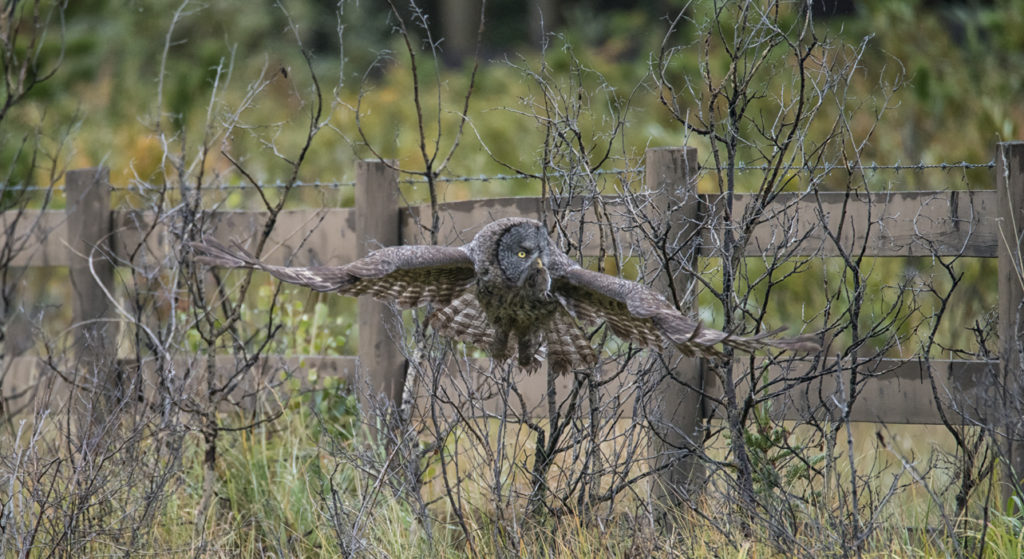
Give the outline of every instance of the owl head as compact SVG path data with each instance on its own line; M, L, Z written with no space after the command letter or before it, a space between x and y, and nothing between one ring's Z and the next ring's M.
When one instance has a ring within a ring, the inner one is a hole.
M497 259L500 270L509 283L522 287L526 287L539 291L548 291L550 287L550 276L547 269L549 254L549 239L541 223L530 221L515 224L507 228L497 242Z

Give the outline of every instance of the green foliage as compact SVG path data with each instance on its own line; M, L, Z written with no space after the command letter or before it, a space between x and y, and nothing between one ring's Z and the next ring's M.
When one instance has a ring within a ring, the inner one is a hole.
M290 379L289 393L297 395L289 400L288 405L289 412L299 414L310 433L318 444L323 444L327 441L346 443L354 439L360 426L357 396L353 393L352 388L343 383L339 378L330 376L319 377L315 368L306 368L308 381L314 388L301 390L299 379Z
M62 123L82 118L73 142L72 168L103 163L114 169L114 184L127 184L134 176L161 181L161 146L150 134L163 114L188 137L201 138L217 68L231 69L231 81L221 84L215 110L234 109L260 74L272 79L242 116L251 129L231 138L229 150L266 181L280 180L282 169L261 153L260 134L276 123L298 122L282 129L281 140L293 143L305 131L301 121L308 106L309 77L287 18L295 21L301 46L310 50L321 84L336 95L330 130L315 142L302 179L323 181L351 179L354 159L369 156L354 128L355 108L364 91L359 113L372 144L384 155L412 166L419 149L412 103L406 102L412 85L401 43L385 34L390 30L382 6L375 3L343 3L341 44L334 14L326 7L303 2L288 3L287 12L272 4L254 5L236 0L209 5L189 4L174 27L164 72L165 91L158 95L164 40L179 4L171 1L137 3L134 9L119 9L120 3L98 0L70 5L67 15L65 58L58 74L18 108L12 137L38 129L46 116L48 130L67 129ZM1017 137L1024 115L1024 77L1004 70L1022 65L1021 0L1002 0L990 6L930 8L909 1L864 3L856 17L820 22L821 34L855 42L869 34L863 72L851 75L853 94L868 102L882 67L891 74L904 68L911 82L865 154L870 161L985 161L991 158L993 140ZM528 109L537 96L521 72L497 59L483 65L470 108L471 131L449 173L457 176L508 172L496 160L531 169L543 139ZM544 61L556 75L575 57L607 81L606 91L625 96L646 79L648 53L659 47L665 23L642 9L595 13L579 6L568 12L563 35L553 41ZM624 142L636 154L648 145L674 145L684 140L679 126L670 122L654 94L642 88L633 95ZM418 63L425 84L440 83L441 128L451 131L467 82L466 69L442 67L422 55ZM451 199L532 192L529 184L448 184L444 196ZM520 43L509 58L518 66L540 67L538 54ZM669 73L698 79L695 55L675 59ZM694 26L687 24L675 35L679 45L687 45ZM692 5L694 22L708 14L710 3ZM425 195L408 186L405 193L410 201L425 201ZM47 44L52 51L60 35L54 28ZM426 94L427 109L437 110L437 98ZM437 120L426 119L428 137ZM907 175L900 182L921 180ZM920 30L908 36L904 29Z
M242 324L261 325L281 323L282 327L265 349L265 353L291 356L314 355L345 355L354 337L353 301L292 286L283 285L262 272L253 272L263 281L255 283L255 289L250 290L249 298L241 307ZM203 347L199 333L193 328L186 332L187 345L191 351L198 351ZM189 317L189 311L181 310L179 314L178 321L186 321ZM239 271L226 274L227 278L237 278L248 272ZM251 351L262 341L257 337L249 340ZM309 370L310 381L316 380L316 370Z
M161 113L184 133L200 138L217 68L232 68L232 81L220 84L222 95L216 107L231 109L245 95L247 86L262 73L276 77L247 114L247 120L259 128L303 115L309 82L288 18L295 21L299 39L312 54L316 71L327 89L340 85L332 126L337 131L318 140L303 176L311 180L350 179L353 159L366 156L352 127L358 91L366 91L361 112L371 140L385 155L410 163L418 150L410 103L405 102L410 83L401 45L385 35L390 29L382 6L375 3L343 3L341 42L335 29L338 19L329 7L303 2L288 2L286 11L275 5L230 1L186 6L172 32L164 74L165 92L158 96L163 41L180 3L167 1L139 2L130 10L108 0L70 3L66 17L65 58L57 75L33 92L25 106L16 108L14 137L39 127L45 112L51 131L81 117L81 129L75 134L72 166L110 165L117 184L126 184L136 173L143 178L160 179L159 146L148 137ZM911 85L885 125L904 132L876 135L867 157L879 161L985 161L991 157L993 139L1017 137L1024 114L1024 78L1006 68L1021 67L1024 38L1021 0L1001 0L992 4L931 8L906 0L865 2L855 17L820 22L822 36L837 36L853 41L871 34L863 68L906 69ZM605 77L611 90L627 93L645 78L648 52L658 48L665 25L649 10L589 11L581 5L569 10L563 35L549 47L547 64L557 73L569 60L565 44L575 45L572 54ZM508 171L474 146L477 132L499 160L520 164L535 158L540 139L535 123L516 107L515 98L527 103L533 96L523 75L496 59L483 65L471 107L471 133L452 174L491 174ZM655 95L641 90L634 100L626 140L636 151L647 145L670 145L682 141L681 129L669 122ZM465 70L440 67L421 57L421 78L442 84L441 106L458 107L466 84ZM867 100L879 74L868 71L851 76L855 95ZM247 157L260 150L256 138L241 134L231 140L231 151ZM60 33L53 28L44 47L46 61L59 55ZM670 71L695 77L695 56L683 56ZM521 44L507 47L522 55L528 65L537 66L537 54ZM268 162L249 161L271 181L278 178ZM707 15L710 3L692 5L694 22ZM457 118L450 110L442 110L442 128L450 130ZM685 24L675 38L685 46L693 27ZM470 196L463 187L452 187L451 197ZM482 187L484 196L501 189ZM303 133L301 125L287 135Z
M989 511L989 520L986 525L978 521L968 521L970 528L967 532L966 540L981 548L980 556L1010 559L1024 556L1024 502L1019 495L1015 495L1008 502L1004 510L1000 510L994 507Z
M816 468L824 463L827 457L824 451L813 452L805 445L790 439L790 432L781 424L771 419L770 414L772 403L768 401L753 407L753 423L745 431L744 436L754 473L755 489L763 493L771 493L782 488L791 489L796 481L807 482L812 481L808 478L811 468ZM810 493L820 496L818 490L808 489Z
M321 293L316 293L312 312L307 312L301 299L292 297L282 301L276 318L285 324L283 335L275 337L274 353L301 355L331 355L338 354L344 345L353 325L346 316L337 315L331 316L328 305L320 300L328 297ZM258 291L258 304L262 308L273 295L275 287L264 283Z
M985 161L991 159L994 141L1019 138L1024 120L1024 107L1021 103L1024 81L1020 73L1008 70L1024 65L1024 51L1020 47L1024 39L1024 3L1019 0L1000 0L989 3L949 3L927 8L920 0L874 1L865 2L859 17L834 24L834 30L840 25L849 33L873 33L875 38L867 62L876 67L881 64L900 65L908 72L912 86L894 115L893 125L898 125L903 134L878 134L874 139L880 154L888 152L905 161Z

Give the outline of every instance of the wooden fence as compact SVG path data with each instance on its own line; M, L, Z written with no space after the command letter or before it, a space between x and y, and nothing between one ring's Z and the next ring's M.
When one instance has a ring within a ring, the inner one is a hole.
M944 190L901 192L821 192L814 201L797 193L780 195L766 215L785 216L792 235L825 240L815 208L820 204L845 247L867 246L866 256L954 256L998 258L1000 361L1005 371L1022 370L1015 344L1022 337L1020 268L1021 232L1024 225L1024 141L997 144L994 190ZM160 244L160 235L140 236L154 217L146 213L110 207L108 171L100 169L70 171L66 177L67 209L27 212L10 228L11 215L0 215L4 229L0 244L16 239L28 243L11 264L15 266L66 266L71 270L75 324L86 324L77 333L80 340L102 337L102 323L92 319L110 316L109 301L102 291L114 282L111 263L97 261L91 270L85 257L97 243L118 256L142 243ZM381 162L361 162L357 169L355 208L289 210L280 215L265 256L271 263L310 264L342 264L377 246L423 242L421 223L429 223L427 206L399 207L397 173ZM881 359L875 370L885 372L867 382L851 413L852 420L922 424L939 423L934 390L923 362ZM277 366L294 367L300 362L317 366L321 374L336 374L351 380L360 361L376 389L398 399L405 373L405 362L393 344L388 322L394 316L381 304L362 297L358 306L359 356L278 359ZM504 216L539 216L544 203L540 198L502 198L441 204L440 244L464 244L485 223ZM692 188L696 178L696 151L692 148L652 149L647 154L645 188L669 197L683 187ZM1000 362L931 359L927 364L941 394L955 394L969 400ZM263 226L266 212L220 211L212 216L216 236L224 241L248 237ZM816 388L791 395L798 400L781 412L786 419L799 419L804 411L821 406L815 395L832 395L826 378ZM18 357L4 378L4 395L33 375L36 357ZM782 222L760 224L747 245L746 256L760 256ZM677 424L689 424L702 407L698 396L679 394ZM827 257L839 256L833 243L805 242L806 254ZM700 196L700 211L717 211L714 197ZM524 389L539 399L544 392L542 375L535 375L538 387ZM734 199L739 213L752 197L740 194ZM838 228L842 219L861 226ZM609 197L606 205L613 207L623 201ZM92 344L103 352L108 346Z

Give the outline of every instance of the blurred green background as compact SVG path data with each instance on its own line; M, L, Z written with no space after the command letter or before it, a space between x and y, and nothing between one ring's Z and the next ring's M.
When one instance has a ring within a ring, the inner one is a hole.
M383 154L414 168L419 153L408 58L386 3L291 0L278 3L235 0L186 3L162 0L75 0L68 5L64 19L51 18L41 50L39 69L59 66L54 76L34 90L5 118L0 166L8 184L48 184L51 169L39 160L60 162L62 168L108 165L115 185L124 186L135 180L161 182L168 170L157 128L181 142L169 148L186 150L202 141L210 121L230 115L248 97L251 102L239 117L246 127L217 146L245 163L260 181L282 180L286 167L260 154L269 133L286 151L305 135L311 80L300 49L308 51L325 97L329 128L317 137L301 178L310 181L351 181L354 158L370 156L355 128L356 102L368 140ZM995 141L1019 138L1024 120L1024 3L1020 0L961 1L879 0L849 1L823 0L814 3L820 35L857 45L869 35L861 71L851 76L854 94L869 98L886 68L905 72L906 86L899 89L865 156L880 163L989 162ZM651 56L660 46L671 17L685 8L696 21L711 4L664 0L644 0L623 9L618 2L492 0L488 4L480 70L468 115L471 128L448 170L449 176L509 173L495 158L533 172L543 136L535 120L524 114L538 93L522 69L540 70L542 61L553 74L567 80L575 57L581 62L580 84L591 93L595 128L607 123L609 100L629 100L623 152L641 153L646 146L679 145L685 134L662 107L649 75ZM427 56L428 37L404 2L398 6L413 33L427 110L441 102L443 127L454 126L469 77L476 23L473 0L435 0L420 3L439 53L439 64ZM32 18L25 2L7 2L7 17ZM20 139L38 136L42 158L28 157ZM537 10L544 10L548 51L541 57ZM451 199L482 195L458 183L444 193ZM686 45L692 24L684 23L672 39ZM207 166L228 170L226 158L212 157ZM511 183L499 188L529 190L528 184Z

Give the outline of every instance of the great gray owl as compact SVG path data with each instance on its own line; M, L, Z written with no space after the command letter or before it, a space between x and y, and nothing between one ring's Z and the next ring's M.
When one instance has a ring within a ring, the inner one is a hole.
M544 348L551 368L559 374L596 364L599 357L582 327L606 323L613 333L626 341L659 349L672 344L684 354L722 355L715 346L721 344L749 352L768 347L801 351L817 351L818 345L808 336L791 339L772 339L774 331L746 337L703 327L702 322L683 315L664 298L644 285L582 268L553 245L541 223L527 218L503 218L487 225L467 244L460 247L428 246L396 246L379 249L347 265L334 267L288 267L263 264L242 249L232 250L213 241L192 244L201 263L214 266L257 268L282 280L320 291L356 296L365 294L408 308L429 304L434 308L427 322L440 335L464 341L487 350L495 360L504 361L517 351L519 366L533 371L539 364Z

